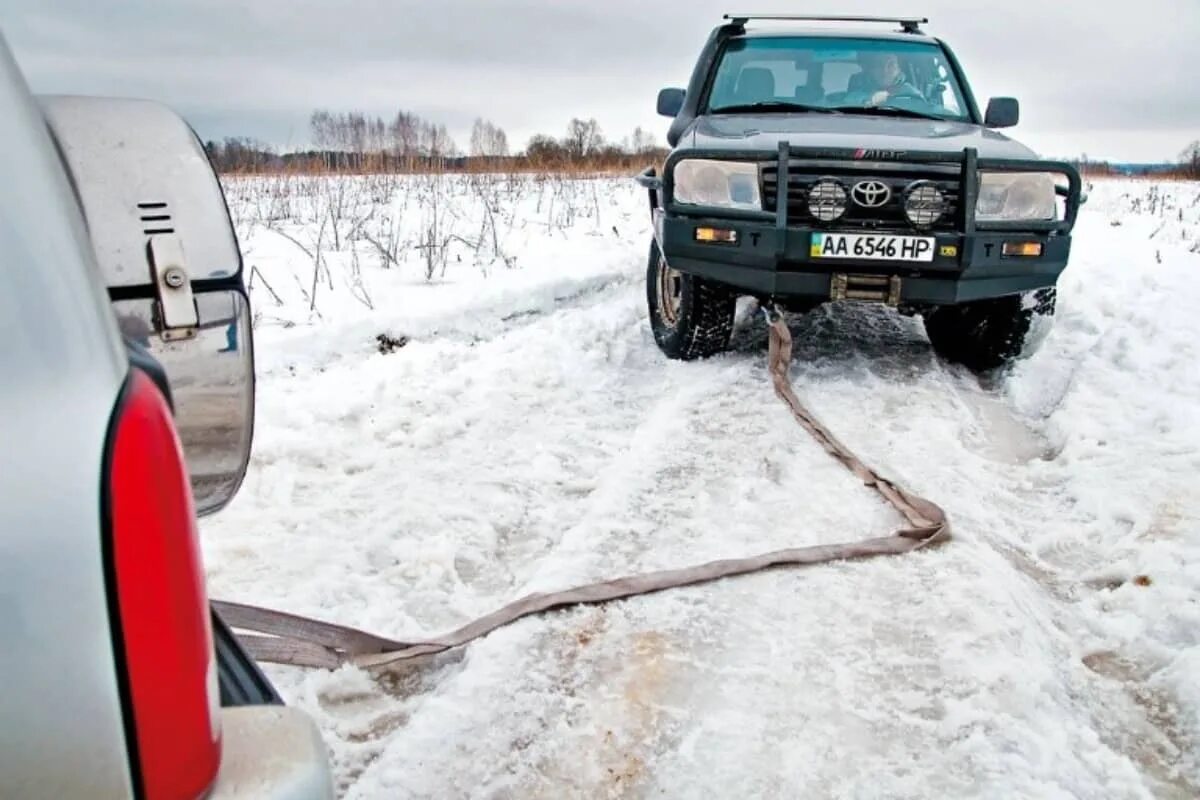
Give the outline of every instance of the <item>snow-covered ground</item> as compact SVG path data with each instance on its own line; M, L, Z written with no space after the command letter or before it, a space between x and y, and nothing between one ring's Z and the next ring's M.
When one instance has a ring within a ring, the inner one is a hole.
M933 357L918 322L866 306L831 307L791 321L798 348L791 375L807 404L865 460L948 509L956 537L940 548L905 557L780 571L522 621L454 653L375 679L348 667L333 673L268 667L287 700L315 715L333 751L341 791L351 798L782 797L1193 798L1200 792L1200 315L1200 185L1097 182L1081 218L1054 328L1037 354L989 385ZM733 353L701 363L670 363L656 350L645 319L643 278L648 237L645 198L627 180L539 181L532 179L359 179L333 185L231 180L228 190L253 276L259 385L256 436L249 475L234 504L202 525L212 596L291 610L401 638L438 634L523 594L616 575L790 546L883 535L900 521L804 435L769 389L762 324L745 318ZM379 333L403 345L381 353Z

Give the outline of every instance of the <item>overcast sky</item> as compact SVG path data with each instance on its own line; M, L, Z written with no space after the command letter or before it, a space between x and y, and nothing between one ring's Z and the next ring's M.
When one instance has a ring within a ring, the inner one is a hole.
M607 137L618 140L640 124L662 140L668 121L653 114L656 91L664 85L684 85L703 40L725 11L768 12L834 10L838 13L920 13L933 19L927 30L946 39L957 53L981 103L991 95L1016 95L1022 102L1022 124L1012 133L1046 156L1088 156L1141 161L1172 159L1200 134L1200 5L1196 0L1012 0L981 3L964 0L830 0L822 4L790 0L725 0L323 0L53 0L0 0L0 25L34 90L147 97L167 102L186 116L204 139L246 134L285 148L307 145L311 109L362 110L389 118L400 107L446 124L462 147L476 115L502 125L518 148L536 131L560 135L572 116L596 117Z

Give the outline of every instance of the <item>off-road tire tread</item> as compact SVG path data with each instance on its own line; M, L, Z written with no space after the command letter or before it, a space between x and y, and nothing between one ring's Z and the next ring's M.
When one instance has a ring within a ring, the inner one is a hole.
M736 307L736 297L724 287L695 276L685 276L685 282L690 278L692 289L690 316L693 321L690 335L685 346L685 359L705 358L724 351L728 348L732 332Z
M977 373L988 372L1005 366L1026 353L1026 342L1035 317L1055 314L1056 290L1052 287L1033 291L1033 307L1024 307L1027 294L1015 295L937 308L925 314L924 320L926 332L935 351L948 361L960 364Z
M670 358L687 361L710 357L728 349L732 333L736 308L737 295L726 286L686 273L682 275L683 285L679 320L676 326L669 326L659 315L657 301L657 274L659 254L657 243L651 243L647 273L647 300L652 329L658 346Z

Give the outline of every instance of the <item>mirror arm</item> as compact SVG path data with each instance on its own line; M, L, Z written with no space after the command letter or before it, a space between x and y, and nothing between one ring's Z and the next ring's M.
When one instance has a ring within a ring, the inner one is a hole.
M200 322L180 239L174 235L156 235L150 238L148 245L149 260L152 268L162 328L161 335L166 342L193 338Z
M635 181L641 186L652 191L658 191L663 188L662 179L657 176L656 171L654 167L649 167L635 177Z

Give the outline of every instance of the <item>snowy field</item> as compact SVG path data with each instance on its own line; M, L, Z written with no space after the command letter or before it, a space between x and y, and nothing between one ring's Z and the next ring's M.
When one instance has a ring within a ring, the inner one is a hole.
M374 679L349 667L334 673L267 667L287 701L315 715L332 748L341 792L350 798L936 798L1196 798L1200 783L1200 185L1097 181L1081 217L1054 327L1038 354L987 384L933 357L919 323L867 306L829 307L790 321L798 350L791 374L805 402L870 464L945 507L955 528L952 542L911 556L770 573L522 621L460 651ZM696 364L669 363L655 348L645 317L646 198L629 181L426 178L317 181L230 180L227 187L252 279L259 381L256 436L250 472L234 504L202 525L212 596L291 610L401 638L439 634L529 591L790 546L884 535L899 525L896 516L807 438L769 389L762 322L747 314L731 354Z

